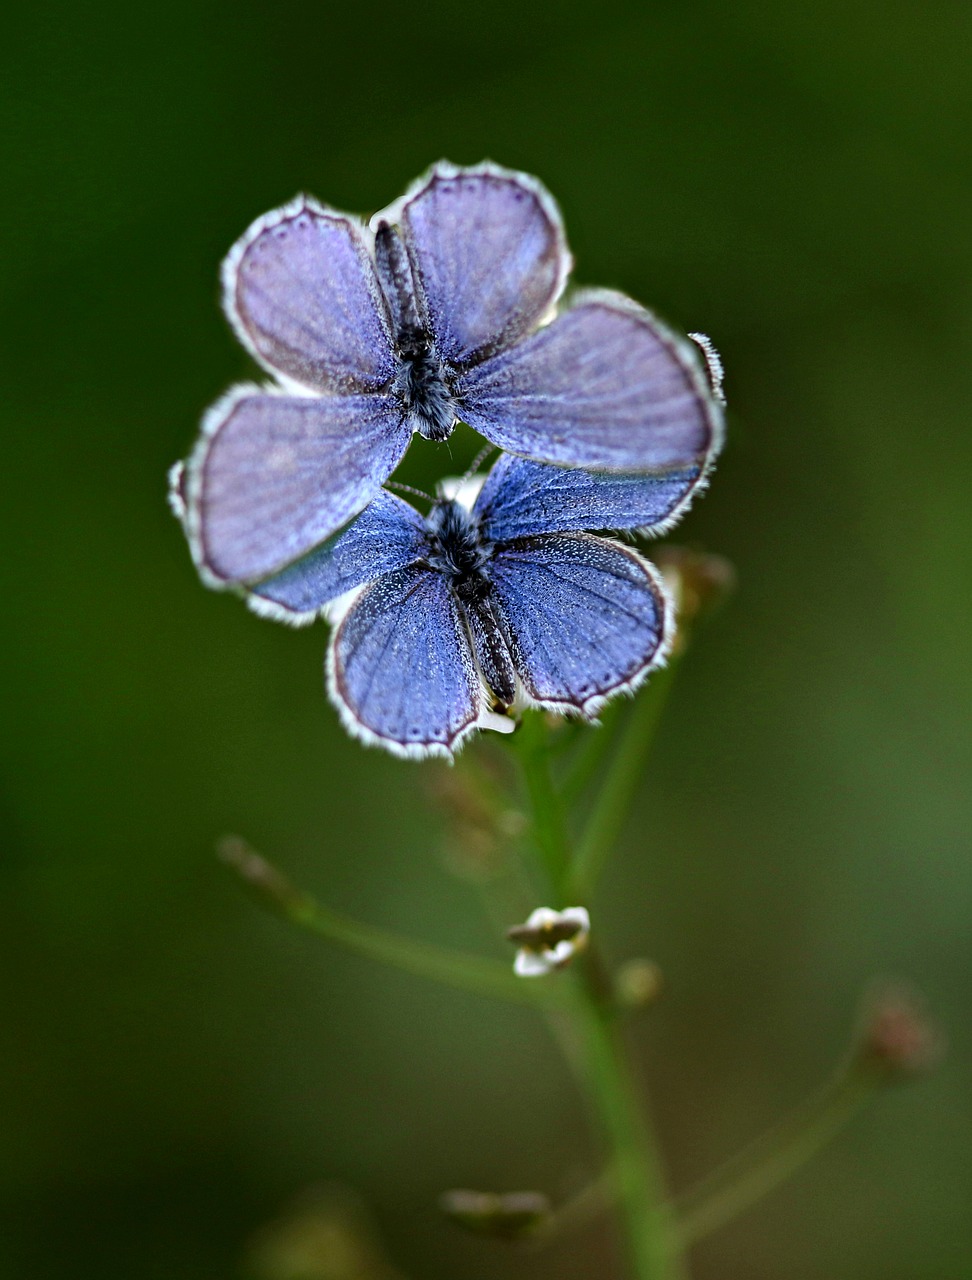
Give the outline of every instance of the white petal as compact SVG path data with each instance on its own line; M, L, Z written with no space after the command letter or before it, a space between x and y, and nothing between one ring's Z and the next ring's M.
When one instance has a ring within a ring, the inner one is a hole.
M514 971L517 976L526 977L534 977L546 975L553 968L547 953L539 954L526 949L522 949L517 952L514 964Z

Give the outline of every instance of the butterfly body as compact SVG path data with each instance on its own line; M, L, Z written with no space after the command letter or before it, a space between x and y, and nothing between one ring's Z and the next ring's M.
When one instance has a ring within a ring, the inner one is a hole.
M410 429L433 441L446 440L456 425L458 406L451 388L451 372L439 355L433 333L421 315L410 262L400 234L386 222L380 222L375 231L375 261L377 277L387 306L398 366L389 388L399 401L402 421Z
M511 638L503 624L500 609L489 575L489 564L495 547L484 537L479 518L455 500L440 500L433 507L426 521L429 541L426 559L432 568L441 573L462 610L479 668L495 709L505 711L513 704L516 694L516 677Z
M478 519L458 501L442 499L433 505L426 522L429 535L429 562L449 579L451 587L461 594L468 590L474 593L489 557L490 547L483 541Z
M409 333L398 344L400 364L390 388L401 404L402 421L411 430L432 441L440 442L448 438L456 424L458 405L449 387L445 368L430 337L420 333L416 334Z
M235 387L206 414L201 438L185 470L186 525L194 558L206 583L220 588L253 585L310 552L362 511L401 460L413 433L442 442L460 419L506 452L561 467L648 474L694 465L709 466L722 440L722 412L694 345L672 333L644 308L611 291L580 291L563 307L561 299L572 262L556 205L536 179L486 163L466 170L442 163L368 224L303 197L257 220L230 252L223 267L224 309L244 345L275 382Z
M476 729L513 727L503 712L529 704L592 718L609 697L634 689L663 660L672 639L672 611L656 569L633 548L590 530L662 530L679 517L705 480L704 467L693 465L655 476L606 475L539 464L507 455L496 462L473 501L443 495L424 518L408 503L385 489L348 527L297 562L245 590L247 601L257 613L297 625L326 615L333 624L328 660L328 689L346 727L361 740L404 756L451 755Z

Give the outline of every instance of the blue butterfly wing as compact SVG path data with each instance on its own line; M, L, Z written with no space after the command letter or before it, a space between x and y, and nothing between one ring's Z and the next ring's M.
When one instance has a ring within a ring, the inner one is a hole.
M251 588L247 594L248 602L255 612L297 624L314 620L327 604L346 592L419 560L425 552L427 545L423 520L411 506L383 489L361 514L349 526L279 573Z
M270 395L253 386L235 388L209 411L203 425L203 435L187 468L187 525L196 563L210 585L257 581L295 561L343 526L371 500L404 453L411 435L392 397L378 394L321 397Z
M440 353L453 366L464 366L507 346L534 329L562 291L570 263L559 214L551 197L535 179L488 165L462 170L443 163L400 203L373 219L399 222L412 265L420 299Z
M473 507L487 539L498 542L552 532L640 529L647 533L660 533L682 515L704 481L704 469L699 463L655 474L628 474L556 467L504 454L493 467Z
M378 389L393 377L396 366L386 307L365 241L363 228L344 215L326 210L303 197L257 220L234 247L223 264L224 308L242 342L265 368L317 391L352 394Z
M464 372L455 383L461 418L500 448L538 460L568 466L625 471L650 471L702 463L716 452L722 440L722 408L713 395L694 345L673 335L652 315L621 295L593 292L523 341Z
M413 756L448 755L475 725L482 707L481 687L459 606L440 574L415 564L383 575L357 598L332 634L329 655L329 692L350 732L368 744L381 745L397 754Z
M672 629L671 609L654 568L632 550L586 533L528 537L497 550L488 570L521 685L533 701L559 711L574 710L590 717L611 695L634 687L665 658Z

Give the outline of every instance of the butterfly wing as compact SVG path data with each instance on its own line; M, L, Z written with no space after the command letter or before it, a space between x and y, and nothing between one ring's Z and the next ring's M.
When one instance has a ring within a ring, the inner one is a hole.
M723 416L693 345L669 332L655 317L622 295L606 292L588 292L550 323L516 345L465 371L455 383L461 417L489 440L509 452L560 465L635 472L691 465L712 457L721 445Z
M313 621L329 603L348 591L415 562L423 556L427 546L423 520L411 506L394 495L383 490L349 526L279 573L252 587L247 593L247 603L259 614L296 625Z
M511 643L512 657L524 689L533 702L561 712L573 710L587 716L595 715L608 697L637 686L666 656L673 625L670 605L654 568L634 551L602 538L582 533L527 537L497 550L488 570L498 607Z
M653 474L624 474L551 466L503 454L491 470L473 508L486 538L493 543L546 533L588 530L618 530L637 529L650 534L661 533L679 519L705 481L705 469L698 464Z
M205 580L215 586L259 580L303 556L359 512L375 494L405 452L411 432L401 421L397 403L389 396L374 394L316 397L269 394L251 385L233 389L207 413L202 436L186 470L187 525L194 557Z
M467 366L514 343L536 326L561 294L571 264L561 220L552 198L534 178L486 164L463 170L442 162L397 204L375 216L371 223L399 222L408 252L424 317L436 339L440 355L453 366Z
M231 250L223 265L224 308L241 341L267 370L315 391L351 394L377 389L390 382L396 367L386 308L361 226L347 216L325 209L304 196L257 220Z
M332 634L329 652L329 693L350 733L370 745L380 745L400 756L449 755L475 726L483 708L481 687L458 604L441 576L422 565L411 565L383 575L357 598Z

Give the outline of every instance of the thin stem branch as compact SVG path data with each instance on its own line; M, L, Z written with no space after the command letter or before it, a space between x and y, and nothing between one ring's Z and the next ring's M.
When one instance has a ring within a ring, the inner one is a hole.
M542 1247L556 1239L586 1226L607 1212L613 1205L613 1181L607 1169L581 1188L554 1210L550 1216L530 1239Z
M260 897L261 901L298 926L361 955L418 976L464 990L521 1004L534 1004L558 998L557 990L523 982L503 962L467 954L395 933L345 916L318 902L308 894L292 885L279 870L236 837L221 842L220 855Z
M874 1091L874 1081L862 1072L850 1069L842 1071L819 1092L807 1100L791 1114L674 1202L682 1244L690 1245L735 1219L774 1190L801 1168L841 1131Z
M651 743L673 680L676 663L673 659L666 668L656 674L634 704L607 776L579 843L570 876L570 895L578 901L586 901L593 891L604 865L622 830L632 800L643 771L644 761Z

